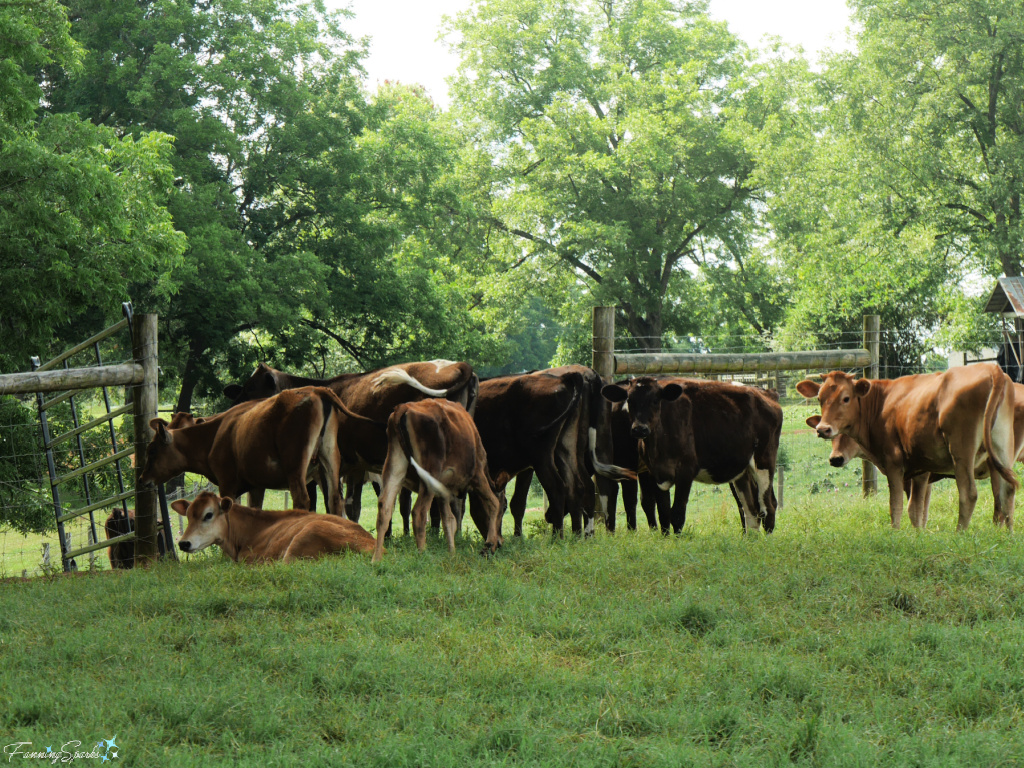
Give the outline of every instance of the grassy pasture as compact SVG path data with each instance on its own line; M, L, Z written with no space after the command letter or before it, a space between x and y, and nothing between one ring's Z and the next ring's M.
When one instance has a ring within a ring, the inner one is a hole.
M650 531L599 533L591 540L551 540L533 513L529 536L484 559L476 535L462 539L453 557L434 538L422 556L405 537L394 541L380 567L356 555L288 566L244 567L207 555L146 571L104 572L0 584L0 733L4 744L30 740L36 749L77 738L87 745L115 736L128 765L311 764L369 766L539 765L576 766L948 766L1017 765L1024 761L1024 557L1014 536L992 528L990 497L983 494L972 529L956 535L953 485L937 487L929 531L889 530L883 496L866 502L849 493L824 492L789 495L775 535L742 537L730 495L709 496L695 506L682 536L665 538Z

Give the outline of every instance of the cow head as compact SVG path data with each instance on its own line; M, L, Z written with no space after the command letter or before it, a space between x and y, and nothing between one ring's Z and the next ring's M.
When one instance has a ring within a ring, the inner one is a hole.
M227 533L227 513L235 502L229 497L220 497L213 493L204 490L190 503L183 500L177 500L171 504L172 508L187 519L187 526L179 541L179 547L183 552L192 553L200 551L213 544L220 544L225 540Z
M261 362L254 373L241 385L233 384L224 388L223 393L235 404L252 400L259 400L267 398L279 393L281 389L277 377L278 371Z
M870 392L871 382L867 379L857 379L843 372L833 371L825 376L821 384L806 380L799 382L796 387L798 392L805 397L818 399L822 412L816 431L820 438L831 439L839 434L850 434L860 415L862 398Z
M174 428L163 419L155 418L150 421L150 427L155 431L155 436L147 448L146 462L140 477L142 481L161 483L169 480L187 469L185 458L175 444L174 435L178 430Z
M607 385L601 389L603 397L613 403L625 402L623 410L627 412L631 419L630 433L633 438L639 440L647 438L660 421L662 403L678 400L683 394L683 388L674 382L663 386L655 379L646 377L629 380L627 387L615 384Z
M831 466L839 468L843 467L856 458L866 458L862 448L853 438L843 434L839 434L832 438L832 449L829 459ZM821 420L821 415L813 415L807 418L806 423L813 429L817 429Z

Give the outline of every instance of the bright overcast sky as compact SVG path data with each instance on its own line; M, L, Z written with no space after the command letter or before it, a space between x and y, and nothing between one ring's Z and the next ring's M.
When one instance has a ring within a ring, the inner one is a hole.
M346 26L353 36L371 38L368 58L364 62L368 75L368 87L374 92L378 83L388 80L422 84L438 104L448 105L446 78L455 72L458 61L437 38L443 14L453 16L472 5L472 0L326 0L329 7L349 7L356 15ZM709 0L712 17L725 20L732 31L750 44L757 46L765 35L779 36L786 43L803 47L809 59L814 60L818 52L826 48L838 49L846 47L846 28L849 22L848 10L844 0Z

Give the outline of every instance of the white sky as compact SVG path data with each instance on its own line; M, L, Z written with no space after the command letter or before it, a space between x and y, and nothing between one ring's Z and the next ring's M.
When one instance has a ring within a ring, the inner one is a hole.
M356 16L344 26L356 37L371 37L369 56L363 61L368 73L367 86L374 92L378 83L389 80L421 84L440 106L448 104L446 78L455 73L458 61L438 39L442 15L454 16L471 5L473 0L327 0L328 7L349 7ZM710 0L711 16L726 21L732 31L751 45L759 45L764 35L776 35L788 44L802 46L812 63L820 50L847 48L846 29L849 23L849 13L844 0Z

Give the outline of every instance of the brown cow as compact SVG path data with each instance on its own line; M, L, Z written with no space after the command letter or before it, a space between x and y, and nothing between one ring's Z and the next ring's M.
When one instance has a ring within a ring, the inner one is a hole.
M338 436L343 423L351 422L369 434L384 433L383 426L351 413L334 393L324 388L307 387L288 391L266 400L243 403L213 417L192 423L183 415L178 414L180 428L172 428L162 419L153 419L150 423L156 434L149 446L142 480L163 482L184 471L201 473L217 484L222 495L233 497L254 488L287 488L293 495L297 508L309 508L309 498L306 491L307 473L313 460L317 462L328 499L328 511L341 516L343 509L339 485L340 454Z
M306 386L324 386L335 392L351 410L363 416L384 423L398 404L430 397L443 397L462 404L472 415L480 381L468 363L442 360L394 365L368 372L344 374L328 379L316 379L292 375L260 363L255 372L242 385L230 385L224 389L224 394L236 403L266 398L285 390ZM379 437L363 442L357 454L345 458L343 472L350 495L345 502L346 513L353 520L359 520L361 491L366 472L380 473L386 456L387 444L382 430Z
M289 562L302 558L315 558L345 550L370 553L374 546L374 538L364 529L353 521L330 515L320 515L307 510L268 511L236 504L232 498L219 496L210 492L202 492L190 503L181 499L172 503L172 508L189 520L178 547L185 553L195 553L215 543L235 562L264 562L274 560Z
M416 402L399 404L388 420L388 451L382 474L374 561L380 561L383 551L384 533L389 526L398 493L403 485L417 489L418 496L412 511L413 526L418 548L425 549L427 512L435 495L448 502L458 494L469 492L483 507L486 518L485 553L494 551L502 544L498 525L499 505L487 474L487 456L472 417L460 406L444 400L424 400ZM449 550L454 551L456 520L448 504L444 504L442 520Z
M922 528L926 526L930 502L931 484L942 479L949 479L950 475L928 473L904 478L904 492L908 499L907 511L913 526ZM869 453L852 438L843 434L837 434L832 439L832 450L829 457L830 465L839 468L848 465L850 461L859 458L866 460L880 468L881 460ZM1024 460L1024 385L1013 383L1014 395L1014 435L1015 455L1018 462ZM975 479L986 479L989 475L989 467L986 463L976 469ZM817 428L821 420L821 415L813 415L807 418L806 423L813 429Z
M805 380L796 386L802 396L818 398L823 413L815 429L820 438L830 439L840 434L853 438L886 476L888 486L891 526L898 528L902 520L905 479L931 473L955 476L959 493L958 530L967 529L977 500L976 474L986 465L991 477L994 499L994 522L1012 529L1014 496L1018 483L1010 468L1016 455L1013 435L1014 391L1008 378L995 364L982 363L956 368L940 373L912 375L890 380L857 379L837 370L825 376L821 384ZM926 494L921 494L913 508L912 524L919 527L925 524Z
M631 436L640 441L639 454L660 489L665 490L675 484L676 492L671 511L671 526L678 534L684 526L689 492L694 481L713 484L729 483L738 505L744 531L763 527L767 533L773 532L777 505L773 485L783 414L777 400L763 390L734 384L678 378L657 380L648 376L630 380L627 387L612 384L604 388L603 395L613 402L623 402L632 420ZM668 521L662 516L662 531L668 532Z

